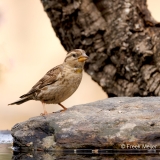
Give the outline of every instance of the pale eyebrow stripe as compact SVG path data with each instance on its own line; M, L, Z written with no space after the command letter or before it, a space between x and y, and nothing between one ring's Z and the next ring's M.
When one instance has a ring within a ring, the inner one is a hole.
M64 62L66 62L66 59L72 56L73 55L69 55L65 58Z

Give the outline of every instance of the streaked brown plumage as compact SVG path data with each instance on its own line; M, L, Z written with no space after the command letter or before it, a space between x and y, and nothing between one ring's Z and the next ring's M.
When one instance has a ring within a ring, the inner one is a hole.
M57 66L53 68L46 73L43 78L42 78L33 86L29 92L25 94L20 97L21 99L17 101L10 104L8 105L12 105L16 104L19 105L25 102L30 100L34 100L41 101L43 105L44 109L44 111L43 115L47 114L44 104L59 104L63 109L64 110L68 109L62 105L61 102L62 102L68 98L75 92L79 85L81 81L84 64L88 57L87 56L84 50L78 49L76 49L71 51L67 54L63 64Z

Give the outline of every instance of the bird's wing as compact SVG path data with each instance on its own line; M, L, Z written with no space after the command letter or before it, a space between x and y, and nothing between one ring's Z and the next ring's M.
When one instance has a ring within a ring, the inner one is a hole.
M48 85L55 83L61 76L59 76L61 72L62 74L62 68L63 66L61 65L59 65L55 67L48 71L44 76L44 77L41 78L32 88L29 92L21 96L20 98L23 98L35 92Z

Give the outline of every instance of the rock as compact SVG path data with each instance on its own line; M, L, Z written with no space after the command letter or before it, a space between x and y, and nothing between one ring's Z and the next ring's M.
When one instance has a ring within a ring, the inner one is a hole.
M160 97L145 97L147 98L137 97L131 98L127 97L123 97L117 98L110 98L91 103L80 105L75 106L68 109L67 111L59 113L52 113L45 117L41 116L31 118L24 122L16 124L12 129L11 132L14 141L13 146L15 147L19 147L20 150L45 150L50 151L68 149L84 149L88 148L95 149L139 149L160 149Z

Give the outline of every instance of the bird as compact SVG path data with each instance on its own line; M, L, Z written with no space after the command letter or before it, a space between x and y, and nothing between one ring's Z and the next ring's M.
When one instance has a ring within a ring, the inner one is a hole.
M60 111L64 111L68 109L63 105L60 103L67 99L76 91L79 86L82 79L83 72L85 63L88 58L85 51L81 49L74 49L70 51L69 51L66 56L63 63L55 67L50 70L33 86L29 92L21 96L19 100L9 104L7 105L19 105L28 101L33 100L37 101L41 101L41 102L43 106L43 110L44 112L40 115L44 116L48 114L48 113L45 107L45 104L56 104L60 105L63 109Z

